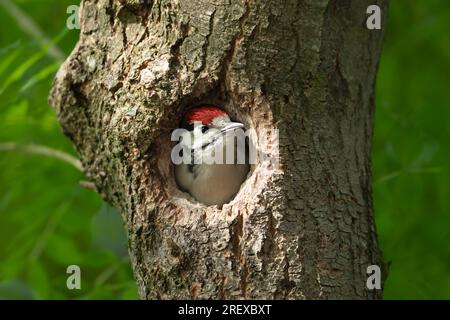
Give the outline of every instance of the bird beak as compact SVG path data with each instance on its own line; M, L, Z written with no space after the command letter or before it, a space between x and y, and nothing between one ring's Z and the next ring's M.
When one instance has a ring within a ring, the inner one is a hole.
M232 131L233 131L240 128L244 128L244 125L242 123L234 122L229 122L225 127L220 130L221 133L226 133Z

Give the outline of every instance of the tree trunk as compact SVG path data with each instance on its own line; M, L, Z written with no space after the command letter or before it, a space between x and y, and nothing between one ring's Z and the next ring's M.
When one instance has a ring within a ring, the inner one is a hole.
M102 197L120 210L128 231L130 255L141 299L192 298L210 299L225 298L279 299L380 298L381 291L370 291L366 287L368 265L381 265L375 230L371 190L371 146L374 110L374 87L383 31L366 29L366 8L373 3L381 6L384 20L388 0L166 0L92 1L84 0L81 7L81 34L77 46L58 72L50 98L63 129L77 148L87 176L93 181ZM221 106L255 132L256 146L270 156L277 155L273 144L262 142L268 129L269 141L279 132L279 167L267 160L253 165L248 178L233 201L220 208L199 204L177 188L170 159L170 132L177 127L184 110L199 103L210 103Z

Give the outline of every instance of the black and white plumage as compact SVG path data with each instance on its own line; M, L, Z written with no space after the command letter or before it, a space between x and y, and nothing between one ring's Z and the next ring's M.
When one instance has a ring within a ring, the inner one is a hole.
M227 113L218 107L210 106L203 106L191 109L185 115L182 122L182 127L187 130L182 136L183 151L188 153L189 163L183 163L175 166L175 176L178 186L199 201L207 205L216 205L220 206L232 200L239 190L249 171L247 152L245 144L239 143L235 132L244 128L243 124L231 121ZM220 159L219 164L215 160Z

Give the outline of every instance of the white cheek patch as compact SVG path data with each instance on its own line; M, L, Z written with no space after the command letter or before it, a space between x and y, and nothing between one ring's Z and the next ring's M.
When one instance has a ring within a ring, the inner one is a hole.
M212 124L213 127L215 127L219 128L224 127L229 121L230 123L230 117L229 119L228 115L224 114L223 116L219 116L213 119Z

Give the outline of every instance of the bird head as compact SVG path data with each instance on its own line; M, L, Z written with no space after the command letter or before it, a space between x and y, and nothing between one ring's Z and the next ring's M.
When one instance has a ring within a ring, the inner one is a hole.
M238 129L244 129L244 124L237 122L233 122L225 111L218 107L207 105L193 108L187 111L183 118L181 125L182 127L190 132L193 139L193 144L192 146L194 149L201 146L203 148L219 140L219 138L224 136ZM201 145L197 144L201 143Z

